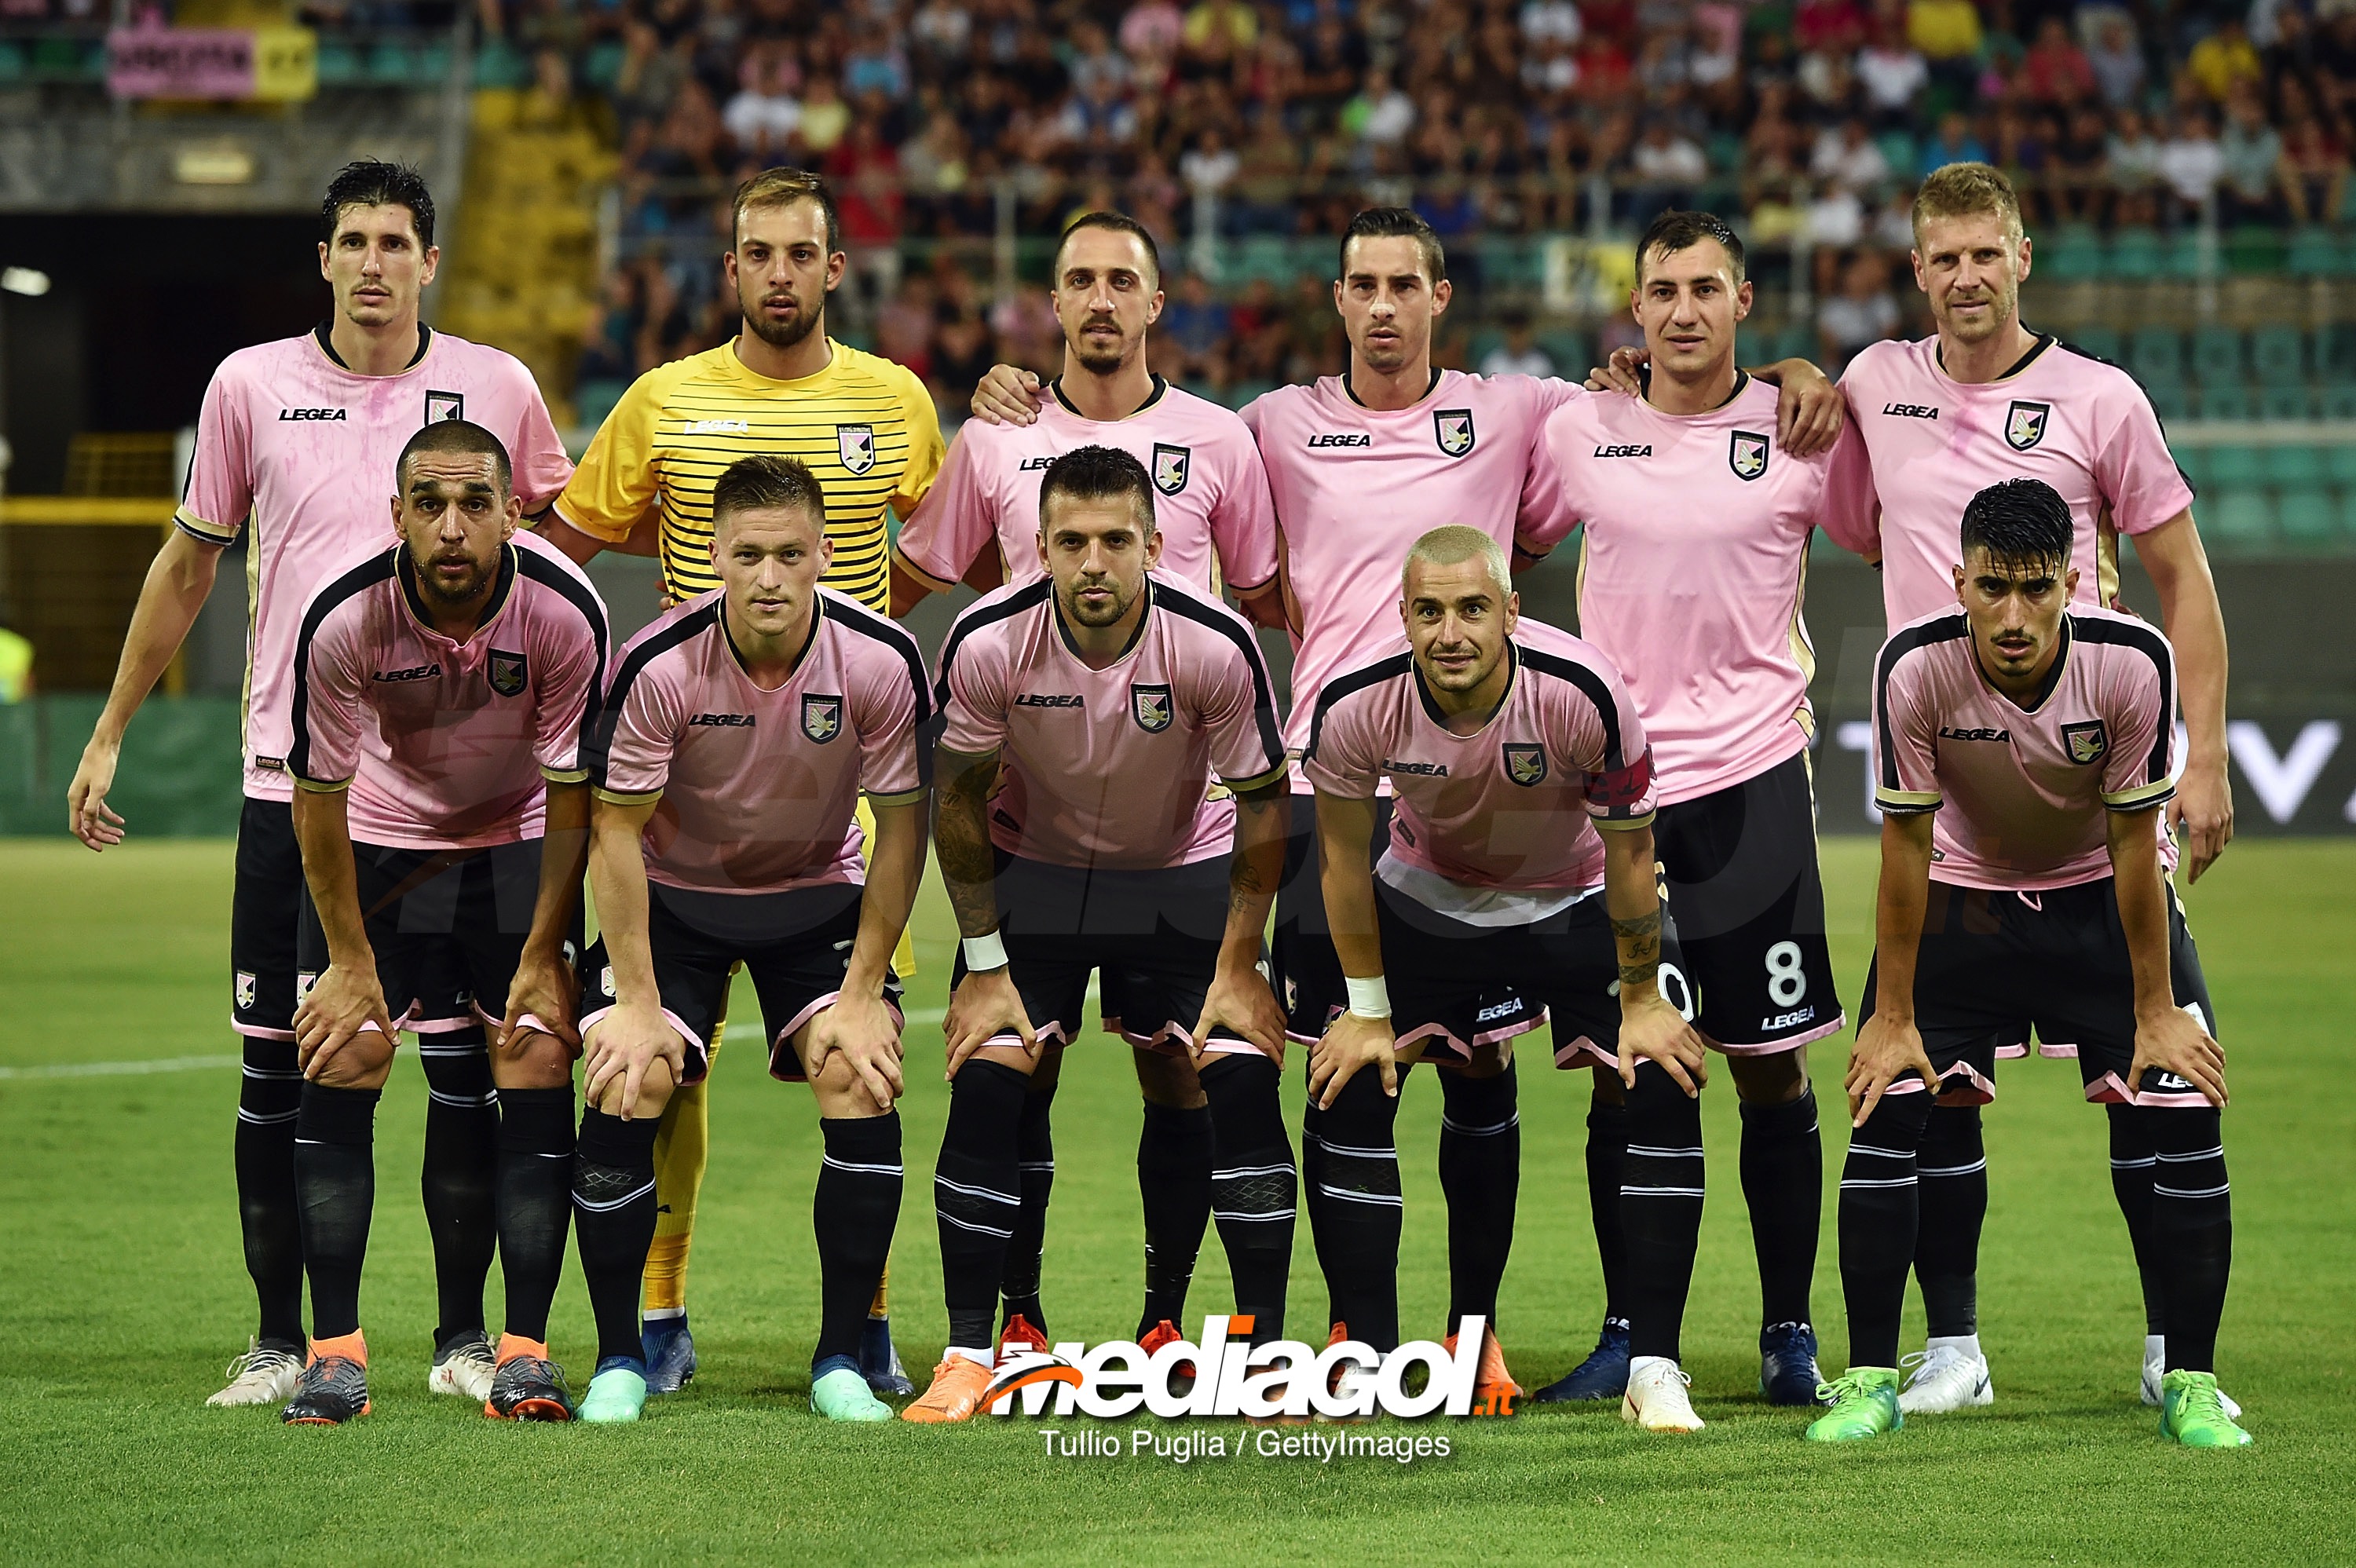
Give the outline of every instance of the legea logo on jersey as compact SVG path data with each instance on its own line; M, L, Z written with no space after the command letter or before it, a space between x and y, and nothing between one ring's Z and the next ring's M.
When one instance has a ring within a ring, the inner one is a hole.
M2015 400L2010 404L2004 433L2008 444L2015 450L2026 452L2040 444L2050 423L2050 404L2022 400Z
M1336 448L1371 448L1371 434L1361 432L1319 432L1311 435L1305 443L1309 449Z
M864 475L875 465L876 449L874 433L871 424L839 424L837 428L839 455L842 467L854 475Z
M749 421L727 417L691 421L684 425L682 433L689 435L715 434L748 434L750 431Z
M1476 440L1472 411L1469 409L1435 410L1434 419L1436 439L1440 451L1452 457L1463 456L1473 449Z
M1328 1418L1506 1415L1513 1413L1510 1397L1475 1402L1475 1384L1486 1319L1473 1315L1463 1319L1454 1353L1437 1342L1415 1341L1385 1354L1362 1342L1348 1339L1320 1349L1299 1340L1278 1340L1256 1347L1228 1336L1249 1334L1251 1317L1206 1317L1199 1344L1178 1340L1150 1353L1133 1341L1058 1343L1052 1351L1016 1351L998 1368L984 1396L984 1407L999 1416L1081 1415L1117 1420L1143 1409L1156 1417ZM1183 1362L1194 1365L1196 1379L1187 1392L1173 1392L1171 1385ZM1419 1389L1408 1390L1419 1369L1425 1374Z

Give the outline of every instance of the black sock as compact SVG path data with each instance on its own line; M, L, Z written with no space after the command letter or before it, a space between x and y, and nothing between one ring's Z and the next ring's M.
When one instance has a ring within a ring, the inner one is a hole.
M1502 1073L1481 1079L1461 1072L1440 1072L1443 1105L1438 1156L1438 1171L1447 1202L1451 1296L1449 1332L1459 1333L1463 1317L1478 1314L1494 1326L1499 1289L1512 1243L1518 1188L1521 1140L1516 1104L1517 1083L1514 1063L1509 1061Z
M2165 1273L2153 1234L2153 1189L2158 1163L2150 1125L2140 1113L2144 1108L2123 1104L2107 1105L2110 1137L2110 1167L2115 1196L2127 1228L2142 1288L2147 1335L2166 1335Z
M1762 1290L1762 1327L1809 1321L1811 1287L1820 1227L1823 1167L1816 1100L1811 1083L1795 1101L1779 1104L1741 1104L1740 1179L1751 1220Z
M1864 1125L1852 1133L1840 1188L1838 1215L1840 1266L1850 1333L1849 1367L1897 1368L1899 1339L1907 1272L1916 1253L1919 1215L1916 1153L1933 1102L1929 1093L1886 1095Z
M1213 1127L1208 1106L1186 1109L1146 1102L1137 1158L1145 1231L1145 1293L1138 1333L1140 1339L1164 1319L1183 1329L1186 1296L1212 1208Z
M1017 1168L1018 1129L1028 1085L1024 1075L997 1062L968 1059L952 1081L950 1106L934 1181L950 1347L980 1349L993 1345L992 1324L1006 1249L1020 1206Z
M1048 1332L1040 1292L1044 1225L1055 1174L1051 1119L1052 1105L1059 1078L1051 1076L1043 1086L1034 1082L1027 1093L1017 1131L1017 1168L1022 1204L1007 1246L1001 1287L1006 1321L1019 1315L1044 1335Z
M1255 1345L1281 1339L1296 1219L1297 1186L1292 1153L1281 1114L1279 1069L1263 1055L1219 1054L1201 1068L1198 1076L1210 1104L1214 1133L1213 1209L1234 1282L1236 1312L1254 1319L1248 1337Z
M356 1331L359 1326L358 1301L373 1206L373 1118L381 1091L333 1088L308 1082L303 1085L295 1132L294 1177L301 1220L302 1253L311 1286L314 1338L335 1339Z
M1327 1325L1342 1322L1340 1301L1333 1286L1337 1275L1330 1251L1333 1232L1330 1200L1324 1197L1323 1187L1329 1179L1328 1165L1315 1131L1323 1115L1312 1101L1305 1111L1300 1149L1300 1206L1308 1218L1315 1260L1328 1290Z
M1590 1104L1585 1157L1592 1223L1606 1294L1605 1324L1626 1328L1628 1308L1627 1260L1621 1200L1627 1137L1627 1114L1624 1103L1596 1101Z
M1655 1062L1638 1065L1636 1084L1627 1092L1627 1142L1621 1213L1626 1238L1631 1355L1679 1358L1682 1321L1688 1296L1703 1207L1704 1165L1699 1104Z
M1319 1239L1335 1321L1345 1324L1350 1337L1385 1353L1396 1347L1399 1331L1396 1275L1404 1208L1394 1135L1398 1099L1384 1093L1378 1072L1367 1067L1352 1078L1327 1110L1310 1109L1304 1124L1303 1149L1314 1139L1321 1156L1318 1187L1324 1202L1312 1212L1312 1223L1324 1232Z
M549 1315L560 1278L571 1215L574 1157L573 1091L569 1087L501 1090L498 1184L498 1237L505 1289L505 1332L544 1343Z
M294 1042L248 1037L243 1040L243 1069L234 1144L234 1162L244 1254L259 1303L258 1341L298 1352L305 1343L302 1317L304 1256L294 1173L294 1149L303 1084Z
M482 1029L422 1036L417 1049L429 1089L421 1181L424 1211L434 1254L439 1320L435 1334L437 1349L460 1337L483 1331L485 1285L497 1245L497 1186L499 1113Z
M895 1110L877 1117L820 1119L825 1150L813 1200L813 1221L821 1268L821 1324L812 1360L813 1370L830 1358L857 1358L862 1330L888 1260L902 1194L903 1178L900 1119Z
M2155 1250L2164 1264L2166 1371L2214 1371L2215 1345L2230 1276L2232 1248L2230 1184L2222 1148L2220 1113L2206 1104L2197 1108L2134 1107L2146 1125L2158 1161L2152 1189L2152 1229Z
M1913 1264L1925 1306L1929 1335L1935 1338L1962 1337L1976 1333L1976 1264L1980 1237L1987 1206L1987 1182L1979 1105L1935 1106L1930 1111L1917 1156L1919 1228Z
M581 1264L597 1327L599 1363L614 1358L643 1359L639 1310L646 1257L655 1231L658 1207L653 1148L660 1125L659 1115L626 1121L589 1106L584 1110L574 1159L572 1192Z

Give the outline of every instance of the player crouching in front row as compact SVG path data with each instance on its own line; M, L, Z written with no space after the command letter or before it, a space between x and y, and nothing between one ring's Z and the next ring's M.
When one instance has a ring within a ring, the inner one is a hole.
M1806 1430L1813 1441L1862 1440L1899 1427L1897 1349L1902 1296L1918 1232L1916 1152L1933 1098L1989 1099L1997 1044L2027 1036L2075 1043L2088 1099L2110 1107L2114 1155L2155 1162L2148 1237L2136 1236L2136 1251L2162 1260L2167 1331L2160 1431L2173 1442L2206 1448L2248 1445L2219 1392L2212 1358L2230 1270L2232 1212L2220 1131L2225 1067L2197 953L2163 869L2161 808L2173 795L2173 650L2158 630L2132 617L2072 603L2072 514L2051 486L2023 477L1982 489L1965 509L1954 581L1961 606L1902 626L1880 650L1873 685L1877 802L1884 815L1875 960L1847 1080L1855 1124L1840 1191L1841 1267L1851 1336L1849 1371L1820 1392L1834 1406Z
M775 1078L809 1083L818 1100L825 1149L812 1208L821 1269L822 1321L812 1361L812 1409L834 1421L891 1420L859 1370L860 1339L888 1257L902 1192L900 991L891 963L919 884L926 842L927 690L920 651L905 630L818 583L832 557L819 484L801 463L761 454L734 463L713 488L712 556L723 586L674 607L626 645L587 754L595 795L591 875L602 934L583 965L588 1080L576 1190L584 1266L597 1318L600 1360L581 1414L591 1421L636 1421L648 1396L637 1307L656 1214L653 1141L672 1087L701 1079L735 964L745 966L759 996ZM856 805L863 793L875 816L873 851L862 871Z

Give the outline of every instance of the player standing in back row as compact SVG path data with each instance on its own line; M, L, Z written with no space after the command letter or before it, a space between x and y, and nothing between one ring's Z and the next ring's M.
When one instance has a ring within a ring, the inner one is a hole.
M251 596L243 784L231 917L232 1026L244 1040L235 1160L244 1255L261 1306L256 1335L211 1405L282 1404L303 1360L303 1253L294 1183L299 1075L294 1038L296 911L304 879L289 807L294 646L303 607L331 565L384 533L384 487L410 436L431 422L462 418L493 432L512 456L515 491L527 516L545 508L572 466L529 370L507 353L435 332L419 321L420 297L438 267L432 196L413 169L365 160L338 172L322 199L319 267L332 292L332 311L310 334L241 350L222 362L207 389L175 531L148 571L111 693L70 786L70 827L94 850L122 840L125 824L107 806L124 730L182 643L213 585L222 550L244 533ZM482 1029L470 1020L419 1042L429 1089L422 1180L440 1301L429 1389L477 1401L488 1396L494 1360L484 1331L483 1289L494 1252L493 1184L498 1117Z
M1847 429L1831 453L1803 459L1781 448L1773 435L1775 395L1736 368L1736 332L1752 300L1740 240L1710 214L1667 211L1639 239L1633 314L1644 332L1651 369L1640 398L1582 398L1553 414L1547 430L1566 504L1553 528L1524 548L1583 526L1579 573L1580 632L1622 671L1654 748L1659 808L1654 834L1701 1036L1729 1058L1742 1114L1740 1168L1762 1286L1761 1388L1772 1403L1809 1404L1819 1381L1809 1302L1821 1211L1822 1149L1804 1048L1844 1027L1827 946L1807 752L1815 724L1806 692L1815 665L1800 608L1809 540L1819 523L1850 549L1872 543L1861 447ZM1621 1214L1628 1243L1629 1328L1606 1323L1605 1340L1622 1335L1633 1358L1626 1398L1639 1407L1664 1388L1685 1408L1678 1341L1702 1213L1701 1118L1697 1099L1653 1073L1627 1098L1628 1162ZM1617 1074L1596 1072L1598 1103L1622 1099Z

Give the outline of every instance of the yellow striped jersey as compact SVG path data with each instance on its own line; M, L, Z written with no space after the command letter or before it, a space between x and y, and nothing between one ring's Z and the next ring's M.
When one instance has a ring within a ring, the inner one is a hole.
M823 487L834 557L822 582L882 613L888 608L887 505L905 518L931 485L943 462L944 447L933 402L920 379L903 366L834 341L827 368L798 380L773 380L743 365L733 341L648 371L637 379L599 431L554 507L569 525L609 543L621 544L651 511L660 510L660 556L667 591L678 600L720 586L710 558L712 494L727 465L755 452L793 457L809 465Z

